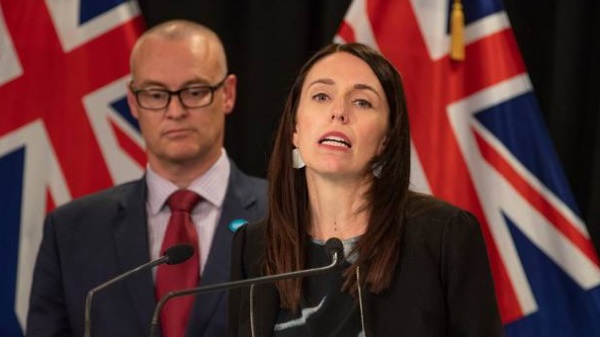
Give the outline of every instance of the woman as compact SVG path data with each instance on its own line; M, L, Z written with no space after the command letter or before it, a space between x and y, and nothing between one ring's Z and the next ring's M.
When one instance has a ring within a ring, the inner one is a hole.
M410 159L410 136L404 93L399 75L393 66L378 52L362 44L329 45L311 58L301 71L289 95L278 131L269 167L269 212L265 222L242 227L235 235L233 249L232 278L241 279L282 273L325 265L329 263L322 243L334 236L342 240L347 257L342 269L322 276L283 280L276 283L231 291L229 336L411 336L501 336L502 332L485 248L478 223L472 215L438 200L409 191Z

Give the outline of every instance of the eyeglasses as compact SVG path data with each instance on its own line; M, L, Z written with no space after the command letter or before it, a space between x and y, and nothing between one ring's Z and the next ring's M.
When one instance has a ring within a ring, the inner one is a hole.
M208 106L213 102L214 96L214 92L224 85L227 75L225 78L213 86L204 85L192 86L173 91L162 89L139 89L133 87L133 82L129 85L135 97L138 105L142 108L150 110L162 110L168 107L172 96L177 96L181 104L186 108L200 108Z

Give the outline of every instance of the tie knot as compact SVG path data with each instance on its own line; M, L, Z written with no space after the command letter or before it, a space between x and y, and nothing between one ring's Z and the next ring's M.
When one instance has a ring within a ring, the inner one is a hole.
M196 193L192 191L188 190L178 190L169 196L167 203L171 209L173 211L177 210L178 211L190 212L201 199L201 197Z

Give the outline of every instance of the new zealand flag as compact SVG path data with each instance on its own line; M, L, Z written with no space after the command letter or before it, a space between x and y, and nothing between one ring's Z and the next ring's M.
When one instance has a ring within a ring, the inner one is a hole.
M336 37L340 41L359 41L377 48L393 62L403 76L410 114L413 157L412 180L414 189L428 192L471 211L479 218L486 241L500 309L507 335L513 337L575 337L600 336L600 272L598 258L560 167L548 135L506 13L498 0L463 0L465 23L465 61L454 61L449 58L449 16L452 0L354 0Z
M128 111L125 96L129 75L129 52L144 27L135 1L111 0L0 0L0 239L0 337L22 336L26 317L33 267L42 234L43 219L47 211L72 199L140 176L145 163L142 140L136 124Z

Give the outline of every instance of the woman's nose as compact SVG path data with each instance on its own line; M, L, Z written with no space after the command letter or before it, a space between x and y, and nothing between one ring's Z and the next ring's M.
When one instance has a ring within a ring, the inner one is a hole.
M344 102L340 102L340 103L335 105L332 110L331 119L332 121L337 120L343 123L348 121L348 117L346 104Z

